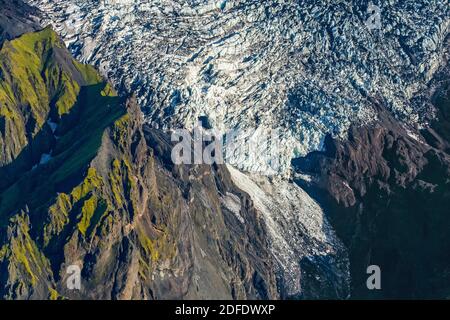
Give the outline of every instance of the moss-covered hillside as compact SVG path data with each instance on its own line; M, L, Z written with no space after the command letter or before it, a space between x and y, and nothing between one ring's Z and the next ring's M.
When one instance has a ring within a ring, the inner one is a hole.
M14 171L23 171L29 169L40 161L42 153L48 153L51 148L55 127L67 116L76 104L82 87L101 83L102 79L92 67L83 65L72 59L59 38L49 27L39 32L29 33L11 41L5 41L0 51L0 166L4 167L0 172L4 178L0 183L0 187L7 185L16 178Z
M0 238L3 243L0 258L2 262L2 277L6 286L5 294L14 297L30 294L30 289L41 281L50 282L52 272L49 261L40 248L48 246L53 236L61 233L72 218L76 219L78 228L84 236L90 230L91 220L99 219L110 204L94 194L104 183L94 168L89 168L90 163L97 154L105 131L109 127L113 128L116 121L120 125L126 113L124 105L109 86L92 67L80 64L72 58L54 31L48 28L38 32L26 34L14 40L5 42L0 52L0 172L2 176L0 187ZM47 284L45 289L52 290L51 285ZM31 225L35 231L32 237Z

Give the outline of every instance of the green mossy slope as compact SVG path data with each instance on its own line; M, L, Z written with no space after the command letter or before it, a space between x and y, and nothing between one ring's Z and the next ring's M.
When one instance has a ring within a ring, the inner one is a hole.
M0 289L0 295L9 298L29 298L35 295L56 299L61 297L55 289L52 261L45 257L47 248L50 252L59 242L54 238L74 226L84 238L92 233L96 224L112 205L113 200L108 199L105 183L109 177L102 177L96 169L91 166L91 161L97 156L104 137L126 113L123 101L92 67L83 65L72 59L55 33L47 28L39 32L26 34L15 40L5 42L0 53L0 170L5 179L14 176L13 182L0 189L0 269L4 285ZM42 139L50 141L50 160L39 164L25 151L28 146L35 146L41 134L47 135ZM29 163L35 163L33 167L23 171L24 166L16 166L16 162L22 161L21 156ZM48 128L50 121L58 128Z
M29 33L11 41L6 41L0 51L0 166L8 164L15 160L28 144L41 132L47 121L51 118L54 122L58 123L64 115L68 114L77 101L82 86L98 84L102 82L101 78L92 67L83 65L77 62L72 58L55 32L47 28L39 32Z

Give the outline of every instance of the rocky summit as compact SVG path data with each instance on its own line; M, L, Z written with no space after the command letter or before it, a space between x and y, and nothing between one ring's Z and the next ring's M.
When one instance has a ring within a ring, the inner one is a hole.
M137 300L198 299L409 299L450 297L450 87L448 66L450 13L446 0L398 1L270 1L236 0L213 1L45 0L0 0L0 299L133 299ZM175 129L193 130L200 123L202 130L211 129L226 134L232 130L241 146L267 131L277 143L278 170L268 172L276 159L271 151L256 148L256 154L243 156L232 153L225 163L175 163L172 155L176 144L171 137ZM370 270L380 270L382 287L369 285Z

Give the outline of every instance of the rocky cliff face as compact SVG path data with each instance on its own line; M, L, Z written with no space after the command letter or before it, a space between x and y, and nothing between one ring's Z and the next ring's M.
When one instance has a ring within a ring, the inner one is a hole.
M303 186L310 189L325 204L338 233L349 249L352 279L352 296L371 298L444 298L450 296L449 275L450 193L449 116L450 100L448 83L443 89L435 93L435 102L439 115L430 128L422 130L421 135L413 135L404 129L379 104L379 117L381 121L372 126L353 128L347 141L326 139L326 153L314 153L305 158L297 159L294 163L299 171L316 176L315 183ZM382 273L382 291L368 291L366 285L366 267L373 264L380 266Z
M31 32L39 30L40 26L37 21L37 17L39 14L39 10L35 7L30 6L19 0L0 0L0 45L6 40L10 40L27 32Z

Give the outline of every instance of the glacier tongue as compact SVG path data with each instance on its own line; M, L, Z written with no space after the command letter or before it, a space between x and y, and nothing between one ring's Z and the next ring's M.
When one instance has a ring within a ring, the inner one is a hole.
M148 121L167 128L177 126L192 127L200 116L206 116L214 127L222 130L268 128L281 131L282 172L288 170L291 158L321 148L325 134L329 133L336 137L345 137L350 124L366 124L377 118L372 101L380 101L405 123L420 126L433 115L427 99L421 92L446 59L448 48L447 38L450 21L449 7L447 0L379 1L380 15L380 29L367 28L369 1L257 0L200 1L170 0L139 1L125 0L27 0L47 13L46 22L52 23L78 58L95 65L119 87L136 93ZM272 159L263 153L261 156L239 164L239 168L251 171L256 168L264 168Z
M272 253L279 266L280 278L282 282L283 292L292 297L304 297L308 283L307 279L302 279L302 275L314 276L319 281L332 284L332 292L337 292L341 298L345 298L349 291L350 284L349 261L345 247L337 237L325 216L321 208L309 195L296 185L275 177L270 179L267 177L243 173L229 165L228 167L233 181L237 187L247 193L251 198L256 209L265 222L270 240ZM309 261L314 267L303 272L302 268L308 266Z

